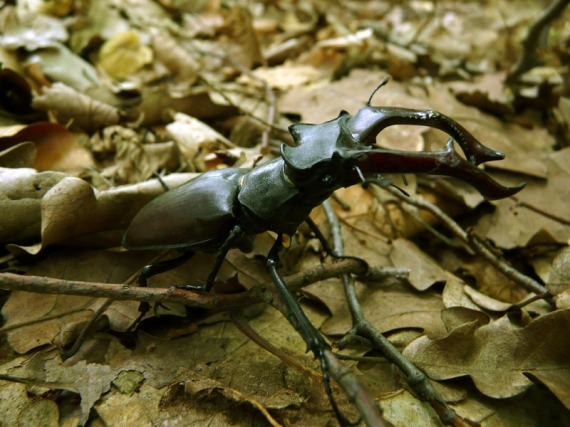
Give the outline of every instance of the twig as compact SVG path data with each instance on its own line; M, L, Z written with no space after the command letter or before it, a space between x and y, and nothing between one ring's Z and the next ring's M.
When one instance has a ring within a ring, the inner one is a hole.
M0 273L0 288L40 293L77 295L97 297L106 297L119 300L134 300L152 302L178 302L189 306L210 309L239 310L243 307L258 302L265 302L277 309L287 316L288 310L271 283L256 285L246 292L241 294L226 295L197 293L172 287L167 289L134 287L123 285L71 281L32 276L23 276L10 273ZM343 366L333 353L326 349L324 356L329 364L329 374L340 386L357 408L368 426L385 426L379 412L373 401L365 392L359 380ZM291 289L298 289L309 284L346 273L361 275L367 271L367 264L357 259L346 259L335 264L318 266L310 270L284 278ZM243 331L247 330L238 315L236 325ZM253 337L254 331L249 329L245 335ZM261 346L267 349L270 344L266 343Z
M359 412L368 426L377 426L381 427L386 425L375 406L374 400L367 394L354 374L341 363L336 355L326 348L324 354L331 377L340 385L350 401L354 403ZM261 347L273 354L295 369L305 375L311 376L320 380L321 376L313 370L306 368L300 364L292 357L273 345L257 334L249 324L246 319L241 310L235 309L230 312L232 321L241 332Z
M244 74L245 74L261 83L264 88L269 106L267 122L270 126L263 131L262 140L262 145L261 150L262 154L267 154L269 151L269 139L271 130L275 124L276 108L276 100L275 95L265 79L263 79L244 66L235 61L228 55L226 55L226 59L236 68Z
M510 198L517 202L517 205L528 209L535 212L548 218L566 225L570 225L570 220L561 217L553 214L537 207L526 202L520 200L514 196L510 196Z
M273 130L283 133L287 133L288 131L287 129L281 126L274 124L270 123L263 119L256 116L250 112L244 109L237 105L222 91L216 87L202 76L201 80L204 84L219 94L230 105L235 107L244 114L250 117L254 120L267 127Z
M378 405L365 389L352 371L344 366L330 349L325 349L323 355L325 359L331 375L344 391L349 399L356 407L366 425L370 427L383 427L388 426L382 417Z
M437 391L433 388L426 375L405 358L379 331L375 329L365 317L363 313L356 294L353 277L347 273L342 276L348 306L351 313L353 324L351 329L346 336L355 335L364 337L371 341L373 347L380 350L388 360L397 365L404 374L409 384L421 399L435 404L439 408L445 409L437 414L445 424L452 424L456 417L455 411L446 404ZM333 210L328 201L323 203L323 207L331 228L336 255L341 256L343 252L343 245L340 230L340 225ZM345 344L344 338L336 343L342 348Z
M523 47L523 51L519 62L512 67L504 83L509 84L513 83L524 73L540 63L537 53L539 47L542 39L543 32L547 30L548 25L560 15L568 4L570 4L570 0L554 0L545 10L541 12L529 28L528 33L525 39L522 43Z
M386 190L400 199L408 203L421 209L427 210L435 216L455 235L477 253L487 260L491 264L506 276L527 290L539 294L550 295L545 287L531 278L519 272L509 265L507 261L497 255L491 250L483 244L481 239L472 232L469 233L465 230L437 206L425 200L416 199L405 196L398 191L387 186Z
M35 276L26 276L10 273L0 273L0 289L6 289L47 294L61 294L111 298L115 300L130 300L152 302L177 302L188 306L214 310L238 308L257 302L265 302L270 303L275 296L272 283L260 284L243 293L226 295L222 294L207 294L178 289L174 287L166 288L144 288L122 284L114 284L74 281ZM347 259L334 264L319 265L309 270L286 277L285 280L291 290L298 290L307 285L346 273L360 275L365 274L367 269L366 264L355 259ZM6 331L9 325L1 330Z
M62 361L64 361L75 355L80 348L86 338L87 334L95 323L100 317L114 301L111 299L107 299L99 308L85 327L81 331L75 341L72 347L67 351L61 354Z
M234 309L230 311L230 317L235 326L247 337L261 347L301 373L306 376L310 376L320 381L321 375L314 370L306 368L290 355L272 344L259 335L250 325L243 313L242 309Z

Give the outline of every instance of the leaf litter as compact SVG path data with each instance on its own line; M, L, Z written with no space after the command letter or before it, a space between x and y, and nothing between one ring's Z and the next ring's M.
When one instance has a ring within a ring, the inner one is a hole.
M125 3L100 0L77 10L24 1L1 9L3 71L0 75L0 239L5 247L2 268L32 276L101 283L124 283L158 254L150 251L130 253L119 250L121 236L136 211L165 190L153 176L160 172L171 189L196 175L187 174L230 166L249 166L278 153L280 143L291 143L286 128L292 120L318 124L336 117L341 110L357 112L384 75L394 79L374 97L373 105L436 109L460 122L483 143L506 154L506 160L485 167L505 186L525 180L528 186L514 198L487 203L470 187L449 179L384 177L413 196L430 201L487 240L493 249L526 275L540 278L556 297L555 308L543 301L517 306L534 295L455 241L436 216L406 205L384 190L342 189L333 203L341 222L346 254L365 259L371 266L407 268L409 278L357 283L357 294L366 317L428 375L459 416L485 426L568 425L570 402L566 332L568 328L567 252L570 236L568 163L567 10L553 25L549 48L541 57L542 65L524 75L518 86L504 86L505 75L521 54L520 41L546 2L532 1L522 7L506 2L411 2L404 4L344 1L333 5L321 1L253 3L209 1L176 6L147 1ZM0 369L0 420L7 425L44 422L65 425L191 425L327 425L335 419L322 390L317 363L304 353L304 342L278 313L259 305L247 308L248 321L257 333L291 357L293 365L270 354L236 330L225 310L211 312L174 303L159 307L144 320L134 349L125 342L125 331L138 315L137 301L114 301L92 327L79 352L63 363L59 357L106 300L97 297L2 291L2 330ZM399 371L389 363L360 361L352 366L393 425L441 426L436 413L409 392ZM301 302L310 319L332 343L350 329L351 321L340 280L330 279L303 288ZM262 235L253 254L231 251L214 286L217 294L235 294L269 281L262 261L274 237ZM379 134L378 146L402 150L438 150L446 143L440 131L423 127L394 126ZM303 271L324 261L318 241L302 226L285 263L289 272ZM151 279L150 287L202 283L213 259L202 255L181 268ZM361 342L341 351L352 356L381 356ZM335 393L343 411L356 419L356 413L337 387ZM311 215L327 236L330 231L320 208Z

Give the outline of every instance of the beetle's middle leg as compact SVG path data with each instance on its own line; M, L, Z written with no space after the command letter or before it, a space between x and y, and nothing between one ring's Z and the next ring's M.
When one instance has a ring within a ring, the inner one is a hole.
M235 225L222 245L217 255L216 255L214 264L203 286L185 285L178 285L176 288L194 291L210 292L217 275L228 252L234 245L237 240L241 239L244 233L240 225Z
M335 252L326 238L317 225L310 217L306 217L305 221L311 230L315 235L322 245L324 250L327 255L332 257L333 259L337 261L349 259L357 260L359 262L363 263L368 270L368 263L363 259L355 256L339 255Z

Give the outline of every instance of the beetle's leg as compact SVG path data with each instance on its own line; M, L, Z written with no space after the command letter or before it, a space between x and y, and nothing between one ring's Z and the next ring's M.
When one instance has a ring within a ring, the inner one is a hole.
M229 235L224 242L215 258L214 265L208 276L203 286L185 285L178 285L176 288L194 291L210 292L222 264L228 252L233 246L236 240L237 240L243 236L243 230L238 224L232 228Z
M147 280L153 276L173 269L188 261L195 253L190 251L184 253L180 256L169 260L166 260L144 266L141 270L139 278L139 287L147 287ZM126 331L134 331L138 325L146 314L150 309L150 303L144 301L140 303L138 310L140 313L136 320L131 325Z
M147 287L147 280L151 277L158 274L171 270L183 264L189 260L196 252L189 251L182 254L182 255L176 258L171 259L158 262L154 264L150 264L143 267L140 274L139 281L139 287Z
M317 238L321 243L326 254L330 256L335 260L340 261L340 260L353 259L358 261L364 264L368 269L368 263L361 258L350 256L343 255L341 256L337 255L336 253L330 245L326 238L316 224L310 217L306 217L305 221L311 230Z
M280 258L281 253L285 253L289 249L290 243L290 236L279 234L277 239L268 256L266 267L274 283L277 290L282 298L294 321L296 330L301 334L307 345L306 351L312 351L316 357L320 358L322 349L329 346L317 329L312 325L306 316L295 298L288 289L278 270L282 265Z
M306 351L312 351L315 357L320 361L324 384L326 393L330 401L336 416L341 425L356 425L346 419L340 411L332 395L332 390L330 386L330 380L326 360L323 355L323 350L330 347L318 330L314 327L306 316L296 299L289 290L278 270L282 266L281 259L289 248L290 244L290 236L285 234L280 233L275 243L269 253L267 260L266 267L279 294L282 298L289 313L289 318L293 321L295 329L297 330L307 345Z
M324 251L329 255L334 257L335 255L329 243L326 238L316 224L310 217L306 217L305 221L311 230L315 235L320 242L323 247Z

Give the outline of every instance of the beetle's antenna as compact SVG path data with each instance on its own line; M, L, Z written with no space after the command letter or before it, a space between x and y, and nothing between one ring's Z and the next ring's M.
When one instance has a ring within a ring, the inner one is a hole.
M371 101L376 92L382 87L387 84L390 78L389 76L386 76L375 89L374 89L369 98L366 105L369 106L371 105Z

